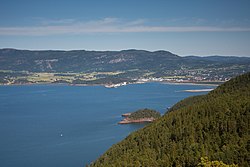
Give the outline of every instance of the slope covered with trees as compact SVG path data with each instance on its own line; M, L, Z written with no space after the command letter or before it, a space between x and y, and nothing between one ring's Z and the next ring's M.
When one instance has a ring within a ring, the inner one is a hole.
M202 57L192 56L182 57L167 51L159 51L133 50L135 49L118 51L97 51L75 50L70 51L50 50L39 51L9 49L0 49L0 84L13 84L58 83L81 84L115 84L125 82L133 83L141 79L151 80L157 78L162 80L178 82L182 81L189 82L223 82L242 73L250 71L250 57L230 57L220 56Z
M161 115L160 113L154 110L149 109L145 108L146 109L141 109L134 112L129 115L128 118L133 119L147 118L151 118L151 117L156 119L160 117Z
M204 96L189 98L178 103L167 113L155 122L138 131L131 134L125 139L119 143L114 145L98 159L89 166L180 166L196 166L199 164L201 157L207 157L212 161L221 161L227 164L237 164L240 166L250 166L250 89L250 72L230 80Z

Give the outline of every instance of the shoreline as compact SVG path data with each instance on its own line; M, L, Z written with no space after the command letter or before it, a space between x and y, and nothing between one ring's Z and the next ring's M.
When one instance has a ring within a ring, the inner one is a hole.
M118 124L126 124L137 123L141 123L152 122L156 120L156 119L152 117L148 118L133 119L127 117L131 115L131 113L126 113L121 115L123 116L121 117L126 117L124 119L118 122Z
M159 81L151 81L147 82L136 82L123 84L121 83L123 85L113 84L111 84L116 86L110 86L110 84L81 84L63 83L31 83L13 84L0 84L0 86L17 86L34 85L59 85L76 86L104 86L106 88L116 88L129 85L136 84L154 83L166 84L181 85L192 85L209 86L217 86L221 85L218 83L225 83L223 82L219 82L215 84L215 82L214 81L210 83L208 82L203 83L201 82L177 82Z
M156 120L153 118L143 118L134 120L126 118L122 119L124 120L118 122L118 124L128 124L137 123L141 123L152 122Z
M225 83L223 81L219 82L211 81L211 83L207 82L201 83L203 82L167 82L163 81L163 84L167 84L180 85L197 85L212 86L218 86L223 83Z
M209 92L215 89L195 89L197 90L193 89L195 90L183 90L183 92L189 92L193 93L200 92Z

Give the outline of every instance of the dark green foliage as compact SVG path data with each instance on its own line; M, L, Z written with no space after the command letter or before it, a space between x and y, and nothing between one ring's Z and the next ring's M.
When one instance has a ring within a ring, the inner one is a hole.
M128 118L135 120L137 119L144 118L152 118L152 117L157 119L158 118L162 115L158 112L157 111L145 108L145 109L138 110L130 114L132 115L128 116Z
M9 82L9 81L13 81L13 78L16 77L25 77L29 75L25 72L10 72L6 71L4 72L0 71L0 83L5 84ZM22 79L20 78L16 80L15 80L14 84L24 84L29 83L27 79L22 78Z
M15 77L20 76L18 77L24 76L28 76L28 74L24 72L0 72L0 77L7 77L5 78L11 77Z
M203 99L207 97L204 95L199 95L197 96L192 96L180 101L180 102L177 103L169 109L169 112L180 109L180 108L192 105L203 100Z
M97 160L90 165L93 166L170 166L198 166L201 157L207 157L212 161L221 161L226 164L237 164L240 166L250 166L250 89L250 72L241 76L237 77L222 85L207 95L198 97L194 97L184 100L176 105L166 114L155 122L138 131L131 134L125 139L119 143L113 146Z

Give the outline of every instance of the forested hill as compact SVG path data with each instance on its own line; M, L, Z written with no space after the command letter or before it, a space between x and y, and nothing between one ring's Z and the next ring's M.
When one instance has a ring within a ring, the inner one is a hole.
M0 84L10 85L13 84L32 84L41 83L45 84L54 83L81 84L93 85L97 84L101 85L110 84L132 83L150 81L185 82L220 83L226 81L231 78L250 71L250 57L237 57L215 56L206 57L190 56L182 57L167 51L162 50L158 51L134 50L134 49L118 51L97 51L75 50L70 51L50 50L44 50L42 51L34 50L0 49Z
M176 104L171 110L155 122L138 131L131 134L125 139L112 147L90 166L155 166L196 166L200 161L200 157L207 157L211 160L217 160L222 161L227 164L237 164L240 166L250 166L250 126L249 122L250 118L250 72L230 80L204 96L201 96L188 98Z
M150 70L162 68L170 69L178 67L183 63L180 61L181 57L166 51L160 51L152 52L141 50L134 50L112 51L87 51L83 50L61 51L56 50L38 51L23 50L9 49L0 49L0 60L1 70L25 71L36 72L84 72L103 71L132 70L130 69Z
M250 57L223 57L219 56L215 57L197 57L195 56L181 57L170 52L166 51L156 51L152 52L143 50L135 50L109 51L88 51L82 50L62 51L58 50L36 51L25 50L7 49L0 49L0 70L24 71L35 72L82 72L105 71L114 71L140 70L145 70L157 72L161 71L162 72L169 70L208 68L222 67L241 66L240 70L250 70L249 63L250 65Z

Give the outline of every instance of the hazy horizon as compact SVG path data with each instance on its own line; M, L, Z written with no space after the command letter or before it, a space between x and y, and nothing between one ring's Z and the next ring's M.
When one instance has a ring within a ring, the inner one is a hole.
M246 0L222 0L200 1L196 0L182 1L151 0L147 1L140 0L134 1L130 0L124 1L107 0L103 1L94 0L88 1L74 0L69 2L63 0L59 2L46 0L42 1L29 0L17 1L0 0L1 4L0 9L0 48L12 48L32 50L101 50L120 50L133 49L154 51L157 50L166 50L181 56L192 55L207 56L209 55L250 56L250 13L249 9L250 5L250 1Z
M138 49L130 48L119 50L95 50L79 49L26 49L22 48L24 49L18 48L0 48L1 49L9 49L20 50L37 51L95 51L100 52L98 51L103 52L116 52L132 50L143 51L153 52L162 51L171 52L171 53L181 57L195 56L200 57L206 57L217 56L234 57L250 57L250 55L221 55L217 54L209 55L179 55L170 51L171 50L154 50Z

